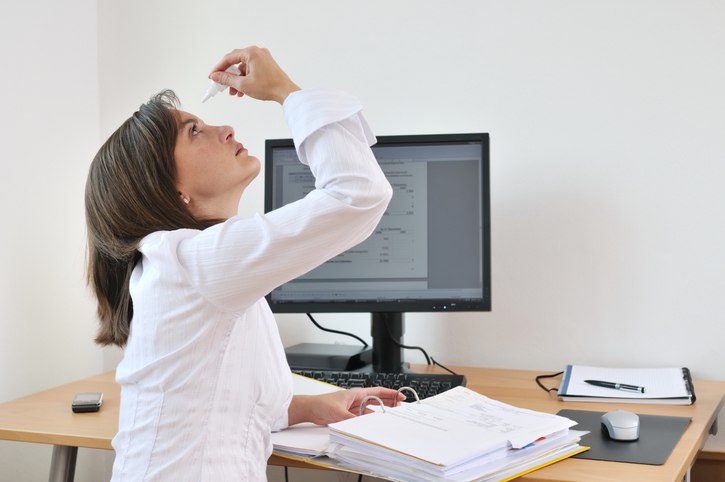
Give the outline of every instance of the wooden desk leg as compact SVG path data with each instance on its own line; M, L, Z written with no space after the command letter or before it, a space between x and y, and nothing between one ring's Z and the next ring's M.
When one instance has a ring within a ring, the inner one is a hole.
M713 435L713 436L717 435L718 431L718 417L716 417L711 426L708 433L703 441L702 445L698 451L698 452L688 468L688 469L682 482L691 482L691 470L695 463L699 454L702 450L709 435Z
M53 449L51 465L50 471L49 482L73 482L76 464L77 455L78 451L78 447L55 445Z

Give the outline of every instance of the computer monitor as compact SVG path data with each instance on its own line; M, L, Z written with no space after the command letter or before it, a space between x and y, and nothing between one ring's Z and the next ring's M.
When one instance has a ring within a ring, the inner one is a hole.
M371 313L373 348L373 370L379 372L405 372L402 347L405 312L491 311L491 280L489 134L461 134L379 136L372 150L393 188L393 197L386 212L374 232L368 239L308 273L273 290L266 298L274 313ZM309 168L300 163L292 139L266 140L265 165L265 211L272 210L299 199L314 189L314 180Z

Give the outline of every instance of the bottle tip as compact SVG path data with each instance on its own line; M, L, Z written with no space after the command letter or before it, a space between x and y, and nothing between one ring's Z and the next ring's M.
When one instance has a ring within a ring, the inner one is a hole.
M205 94L201 101L203 103L205 103L208 99L212 97L213 96L208 93L206 94Z

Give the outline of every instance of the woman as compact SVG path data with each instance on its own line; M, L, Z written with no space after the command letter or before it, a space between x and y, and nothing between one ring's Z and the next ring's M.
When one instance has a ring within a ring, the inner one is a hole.
M193 115L179 110L173 92L160 93L133 115L106 141L91 165L86 190L86 210L89 241L89 283L96 294L101 325L97 343L125 346L124 358L117 368L116 380L122 387L119 432L112 442L116 453L112 480L264 480L271 447L270 432L307 420L322 425L353 417L365 395L376 395L392 406L396 392L384 389L354 389L316 397L291 396L291 376L273 317L263 296L275 287L302 274L367 238L386 209L392 191L369 148L374 139L355 99L341 92L324 89L300 90L279 67L266 50L254 47L231 52L214 68L211 79L230 86L230 94L280 102L303 163L308 163L316 179L316 188L305 199L251 220L235 216L242 192L259 173L260 164L235 138L233 128L209 126ZM237 76L223 72L231 65L238 65L243 75Z

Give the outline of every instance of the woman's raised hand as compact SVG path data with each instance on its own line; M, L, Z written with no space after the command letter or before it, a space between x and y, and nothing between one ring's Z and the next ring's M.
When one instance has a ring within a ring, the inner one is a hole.
M274 100L282 105L289 94L300 89L277 64L267 49L252 46L242 49L237 49L227 54L213 69L209 77L211 80L230 87L230 95L236 95L240 97L244 95L261 100ZM236 75L224 71L234 64L241 70L241 75Z

